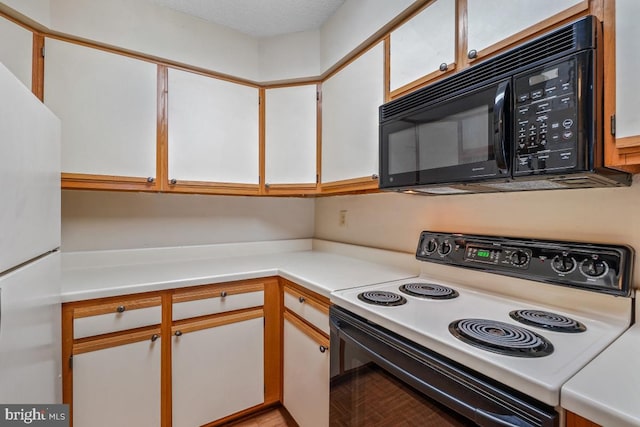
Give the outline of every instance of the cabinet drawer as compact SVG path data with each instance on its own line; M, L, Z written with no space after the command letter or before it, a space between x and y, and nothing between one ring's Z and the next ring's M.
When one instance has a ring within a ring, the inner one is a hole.
M202 289L178 293L173 295L173 310L172 317L173 321L248 308L264 306L264 283L257 283L255 284L249 284L220 286L218 285Z
M74 320L74 339L87 337L153 325L160 324L162 319L161 296L147 298L122 300L76 308L73 312Z
M321 302L290 287L286 286L284 293L284 304L287 309L296 314L329 336L330 331L329 326L328 305Z

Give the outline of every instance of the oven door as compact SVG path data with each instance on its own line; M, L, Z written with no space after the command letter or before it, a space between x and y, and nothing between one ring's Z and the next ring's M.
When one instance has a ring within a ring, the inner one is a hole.
M511 130L510 125L510 80L503 80L460 95L433 102L416 111L411 103L412 111L405 113L400 112L380 123L380 188L405 188L424 185L483 181L495 178L505 178L509 176Z
M331 349L330 425L350 427L364 426L372 427L405 425L410 426L470 426L557 427L559 418L554 409L471 372L456 364L414 343L410 342L343 309L333 306L330 310L331 336Z

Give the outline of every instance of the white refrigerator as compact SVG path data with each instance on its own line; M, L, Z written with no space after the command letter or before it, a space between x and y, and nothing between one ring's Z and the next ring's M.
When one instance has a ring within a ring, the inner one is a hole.
M41 404L62 403L61 374L60 263L60 121L0 61L0 404Z

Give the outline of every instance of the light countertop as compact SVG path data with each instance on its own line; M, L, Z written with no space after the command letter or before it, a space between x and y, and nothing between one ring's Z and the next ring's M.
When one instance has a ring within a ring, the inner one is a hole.
M167 256L167 251L154 255L144 251L120 253L109 251L102 255L98 252L91 254L68 254L63 262L62 279L62 301L66 302L224 282L279 275L326 297L335 290L401 279L416 276L418 271L373 261L321 250L313 250L311 246L294 248L286 247L280 253L275 243L266 254L255 250L248 254L239 255L237 251L228 251L229 255L218 252L212 252L185 255L179 248L174 249L177 256Z
M640 371L637 361L640 350L640 324L635 324L602 353L579 372L563 386L561 393L561 406L589 420L606 427L640 427ZM640 303L636 301L636 314L640 308Z

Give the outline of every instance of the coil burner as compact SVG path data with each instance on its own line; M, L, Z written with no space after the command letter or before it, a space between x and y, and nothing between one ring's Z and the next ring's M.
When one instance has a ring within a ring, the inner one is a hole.
M557 332L574 333L578 333L583 332L587 329L585 325L575 320L565 316L547 311L522 309L524 310L513 310L509 314L511 318L517 321L530 326L538 327Z
M411 296L429 299L450 299L455 298L459 295L458 292L451 288L445 286L429 283L421 283L418 282L414 283L407 283L400 286L400 291Z
M543 357L549 355L553 352L553 345L546 339L540 335L525 328L501 322L483 319L461 319L451 323L448 330L457 338L473 346L499 354L521 357Z
M368 291L358 294L358 299L367 303L376 305L387 306L396 306L404 304L408 301L405 298L398 294L392 292L384 291L377 291Z

